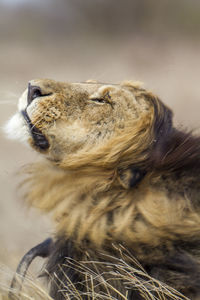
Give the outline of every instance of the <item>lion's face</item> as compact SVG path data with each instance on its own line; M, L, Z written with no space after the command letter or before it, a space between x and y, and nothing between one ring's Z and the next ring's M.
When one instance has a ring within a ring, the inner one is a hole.
M128 83L119 85L103 84L94 82L76 83L63 83L50 80L34 80L28 83L28 87L22 95L19 101L18 111L7 124L7 130L12 136L29 142L35 149L48 155L48 157L54 160L61 160L63 156L74 153L77 153L87 145L87 149L95 147L112 139L113 136L120 135L125 129L129 125L142 117L144 112L147 112L151 106L150 102L146 100L142 97L136 96L137 87Z

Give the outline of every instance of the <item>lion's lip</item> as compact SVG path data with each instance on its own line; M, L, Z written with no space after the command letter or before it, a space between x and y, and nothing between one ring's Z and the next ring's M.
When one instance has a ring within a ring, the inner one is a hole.
M23 117L27 123L30 129L30 125L32 125L31 121L27 113L26 109L22 111L21 112Z
M42 135L42 133L38 128L33 125L27 113L26 109L21 112L23 117L25 120L28 126L32 137L34 141L34 145L42 151L44 151L48 149L49 147L49 143L47 139L43 133Z

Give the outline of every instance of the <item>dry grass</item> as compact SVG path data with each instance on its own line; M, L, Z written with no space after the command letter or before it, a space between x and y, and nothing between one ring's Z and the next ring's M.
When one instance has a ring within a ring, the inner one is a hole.
M11 290L10 287L10 283L15 273L11 270L5 267L1 267L0 270L0 300L9 300L13 299L18 300L26 300L30 299L45 300L43 299L48 300L52 299L48 294L47 289L43 286L38 278L34 278L34 276L30 274L27 275L24 281L23 287L20 292L17 288ZM19 281L19 285L21 281L21 280L20 276L18 277Z
M150 300L163 300L167 299L176 300L190 300L174 289L148 275L139 263L124 249L121 246L119 250L120 257L116 258L109 256L105 256L105 262L91 261L83 262L77 262L70 258L66 258L66 263L63 267L67 266L72 269L74 269L82 275L85 279L80 285L84 287L84 291L78 289L76 285L70 281L66 274L64 274L65 278L68 283L67 286L57 278L60 288L59 292L63 295L64 299L75 299L79 300L86 299L95 299L99 300L103 299L107 300L116 299L128 299L129 290L135 289L139 292L143 299ZM42 300L46 299L49 300L53 299L48 294L48 290L44 283L42 286L40 278L34 278L32 275L28 274L24 280L22 289L16 288L12 290L8 287L14 274L14 272L3 267L0 270L0 276L1 280L0 287L0 300L16 299L24 300L31 299ZM117 281L122 288L123 285L123 292L119 291L112 283ZM19 275L19 287L22 279ZM101 273L102 264L105 271ZM12 292L12 297L9 296L9 292ZM126 263L128 257L130 264Z

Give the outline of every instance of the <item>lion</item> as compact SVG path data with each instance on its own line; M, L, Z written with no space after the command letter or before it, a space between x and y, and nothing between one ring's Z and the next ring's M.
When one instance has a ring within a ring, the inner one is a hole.
M191 299L200 299L200 179L200 137L194 135L190 132L184 132L174 127L172 111L155 95L137 82L125 81L119 84L110 84L91 81L76 83L68 83L45 79L37 79L29 82L28 87L19 100L18 110L5 127L9 137L17 139L29 144L32 148L41 153L41 161L28 166L26 174L24 199L27 204L51 215L55 223L55 232L46 263L46 276L50 284L49 294L56 300L77 298L73 296L64 296L71 283L83 295L83 299L95 299L87 291L85 281L85 271L80 272L74 263L85 262L92 273L95 269L94 261L98 263L100 275L105 274L106 281L112 282L113 289L109 291L112 299L135 299L139 300L144 298L137 285L127 288L126 282L113 275L116 269L116 259L120 258L119 252L127 251L130 255L124 255L125 263L134 266L134 259L138 261L147 275L171 287ZM106 288L99 283L96 299L102 299ZM141 274L140 279L146 282L147 290L149 278ZM109 261L111 272L109 273L105 261ZM150 299L157 298L157 293L153 292ZM170 294L163 299L172 299ZM116 290L120 291L116 297Z

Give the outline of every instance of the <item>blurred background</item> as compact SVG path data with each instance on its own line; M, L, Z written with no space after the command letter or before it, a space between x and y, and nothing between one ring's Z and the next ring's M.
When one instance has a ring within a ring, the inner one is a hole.
M50 78L63 81L83 81L89 79L95 79L105 82L119 82L125 79L130 79L143 81L146 87L156 93L174 110L176 123L183 127L198 129L200 125L199 113L200 101L200 0L192 0L81 0L0 0L0 123L1 129L4 124L15 111L18 98L26 87L29 80L36 78ZM17 191L17 185L19 178L17 172L24 164L37 160L38 154L16 142L6 140L1 130L0 137L0 164L0 189L1 193L0 206L0 264L4 264L14 269L22 255L33 246L47 237L53 232L53 228L48 219L34 211L28 211L24 208Z

